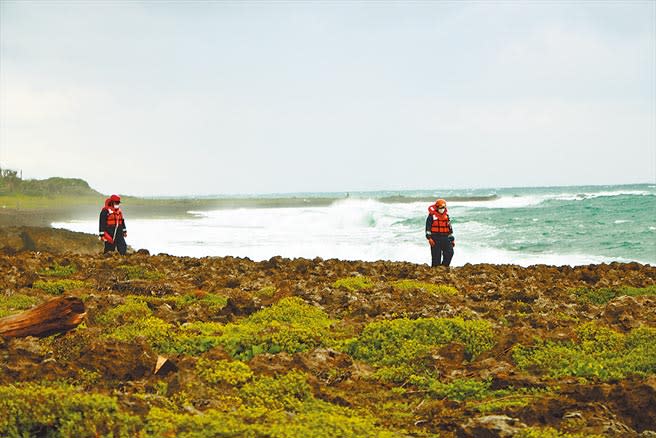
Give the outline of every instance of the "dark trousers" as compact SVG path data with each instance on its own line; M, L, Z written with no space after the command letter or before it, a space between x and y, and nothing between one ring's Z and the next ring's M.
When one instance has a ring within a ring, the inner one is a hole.
M452 243L447 236L439 236L433 235L432 239L435 241L435 246L430 247L431 249L431 259L432 257L431 266L433 267L440 266L449 266L451 262L454 252L453 248Z
M104 253L112 252L116 250L122 255L125 255L127 250L127 245L121 231L118 231L113 244L111 244L105 241L104 244Z

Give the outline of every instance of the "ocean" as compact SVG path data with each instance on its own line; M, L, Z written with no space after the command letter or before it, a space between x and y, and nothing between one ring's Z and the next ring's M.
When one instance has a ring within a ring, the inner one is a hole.
M452 267L468 263L574 265L633 261L656 265L656 184L636 185L527 188L497 188L462 190L434 190L334 193L296 193L277 196L302 200L302 206L273 208L253 207L190 212L191 217L180 219L131 219L129 204L122 205L129 233L127 243L135 249L146 248L152 254L163 253L180 256L224 256L245 257L259 262L274 256L374 261L385 260L430 264L430 250L424 236L427 207L438 197L446 199L456 241ZM97 234L96 219L54 223L53 227ZM276 195L264 195L259 198L275 198Z

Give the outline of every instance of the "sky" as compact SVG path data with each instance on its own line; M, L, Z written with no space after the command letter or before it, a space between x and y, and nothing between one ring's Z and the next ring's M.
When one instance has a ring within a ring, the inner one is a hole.
M0 1L0 167L21 170L24 178L71 177L84 179L104 194L155 196L576 185L656 183L656 1L448 1L418 2L367 1L270 2L154 1Z

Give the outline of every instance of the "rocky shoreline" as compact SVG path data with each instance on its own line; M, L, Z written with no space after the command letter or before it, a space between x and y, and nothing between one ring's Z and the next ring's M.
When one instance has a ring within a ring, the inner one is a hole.
M25 434L137 436L271 436L403 436L478 437L483 436L568 437L591 436L656 437L656 347L656 267L634 263L576 266L467 265L446 270L408 263L273 258L262 263L238 258L196 258L150 255L143 250L124 257L98 254L101 247L95 237L64 230L0 227L1 317L24 311L55 296L79 296L86 306L86 320L79 328L52 337L0 339L0 435L21 436ZM86 421L68 424L81 412ZM34 408L35 401L53 416ZM77 399L75 407L61 400ZM157 358L166 365L156 371Z

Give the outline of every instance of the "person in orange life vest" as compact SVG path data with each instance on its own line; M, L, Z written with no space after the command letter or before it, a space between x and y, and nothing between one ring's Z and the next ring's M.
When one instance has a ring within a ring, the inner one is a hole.
M431 267L442 266L449 266L451 262L454 252L455 240L453 235L453 231L446 206L446 201L442 199L438 199L435 203L428 208L428 216L426 222L426 237L430 245L432 258Z
M127 230L120 206L120 197L117 195L112 195L106 199L105 204L100 213L99 224L99 232L100 240L104 242L104 253L111 252L116 250L122 255L126 255L127 245L124 238L127 237Z

